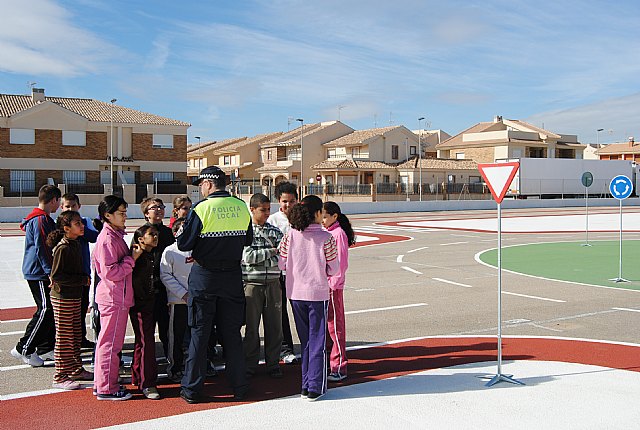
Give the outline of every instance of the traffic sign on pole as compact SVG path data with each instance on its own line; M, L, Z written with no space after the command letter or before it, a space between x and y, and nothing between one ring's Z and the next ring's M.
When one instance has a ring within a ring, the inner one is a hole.
M629 197L633 190L633 185L631 181L627 176L623 175L618 175L612 179L609 189L612 196L613 197L619 200L623 200Z
M509 162L505 163L478 164L478 168L481 174L490 190L495 201L500 204L504 197L519 168L519 162Z

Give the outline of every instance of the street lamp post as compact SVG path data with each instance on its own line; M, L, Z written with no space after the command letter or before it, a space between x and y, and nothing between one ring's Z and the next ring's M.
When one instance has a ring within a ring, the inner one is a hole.
M409 180L408 171L407 169L406 178L406 185L405 183L406 189L406 201L410 201L409 194ZM405 138L405 155L407 162L408 160L408 138Z
M110 178L111 194L115 193L114 192L114 168L113 161L114 163L113 146L114 136L113 123L114 117L113 113L114 105L117 101L115 98L110 101L111 105L110 114Z
M602 128L600 128L596 130L596 149L598 149L599 145L599 133L605 130Z
M198 153L197 151L198 159L198 170L201 170L202 168L202 157L201 159L202 154L200 145L201 141L201 137L199 136L194 136L194 138L198 140Z
M298 118L295 120L301 123L300 142L300 185L301 189L300 198L302 198L305 194L304 190L305 184L304 185L303 164L303 135L304 119L302 118Z
M419 154L419 201L422 201L422 185L423 187L422 180L422 162L421 164L422 156L422 148L421 137L422 133L421 126L421 122L425 119L424 117L420 117L419 119L418 117L418 122L419 148L418 146Z

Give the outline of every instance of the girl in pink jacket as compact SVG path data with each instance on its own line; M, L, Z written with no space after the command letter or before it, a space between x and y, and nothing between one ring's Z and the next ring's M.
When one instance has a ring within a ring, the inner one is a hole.
M322 199L313 195L308 195L302 199L300 203L293 206L289 212L288 218L292 228L282 240L279 247L279 268L287 271L286 284L286 293L291 302L297 331L301 343L302 359L302 396L313 402L326 393L327 386L327 372L325 348L327 331L326 318L329 295L329 286L328 277L338 274L339 265L335 240L331 234L322 228Z
M127 391L121 388L118 382L119 372L119 357L124 341L129 309L135 303L132 285L132 273L135 261L143 252L139 245L133 245L131 251L124 240L127 205L126 200L109 194L99 203L98 210L100 219L104 222L104 226L98 237L93 255L93 264L100 281L96 287L95 299L99 309L101 328L96 346L94 373L94 389L98 400L127 400L133 396Z
M339 270L337 274L329 277L330 292L328 310L328 329L332 345L330 353L330 373L327 380L334 382L341 381L347 377L346 339L343 294L345 282L345 277L348 266L348 248L356 243L355 235L350 222L346 216L342 214L339 205L334 202L328 201L323 204L322 224L333 236L337 244Z

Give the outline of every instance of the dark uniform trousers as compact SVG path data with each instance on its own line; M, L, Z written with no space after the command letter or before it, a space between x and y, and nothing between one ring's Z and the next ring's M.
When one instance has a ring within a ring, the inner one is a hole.
M188 284L188 320L191 336L185 367L185 373L181 383L183 389L190 397L201 393L206 377L207 353L210 334L214 323L217 327L217 333L224 346L224 353L226 362L225 373L235 393L246 391L248 384L246 374L246 366L241 334L241 328L244 324L245 316L245 300L241 269L238 263L239 268L227 271L211 271L195 264L190 274Z

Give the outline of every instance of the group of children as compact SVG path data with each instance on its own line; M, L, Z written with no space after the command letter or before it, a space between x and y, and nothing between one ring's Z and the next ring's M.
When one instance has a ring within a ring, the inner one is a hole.
M348 248L355 243L355 235L348 219L334 202L324 202L315 195L307 195L299 202L295 185L285 182L278 185L276 195L280 204L280 210L270 216L270 199L261 193L252 195L250 203L254 236L252 246L245 248L243 255L243 276L245 284L246 310L246 326L244 344L248 374L252 375L257 368L260 349L259 324L263 317L266 368L269 376L280 379L283 375L278 363L283 350L286 354L293 349L293 341L286 339L289 327L286 303L290 301L301 346L302 388L301 396L313 402L326 393L327 381L340 381L347 377L346 341L343 296L345 277L348 266ZM330 350L329 372L328 376L326 350Z
M181 378L189 336L187 315L188 279L193 261L190 252L179 251L174 239L191 207L192 201L186 196L176 197L169 228L163 224L165 207L161 199L145 199L140 205L147 222L136 230L130 245L124 240L128 203L118 196L106 196L98 207L99 221L93 222L81 217L79 196L70 193L63 196L55 186L45 185L39 191L39 206L20 224L25 232L25 254L23 272L38 308L22 337L11 354L34 367L43 365L45 359L55 359L54 387L67 390L83 388L77 381L94 381L94 393L98 400L127 400L133 395L119 383L121 356L128 318L132 325L135 338L130 380L148 399L161 399L155 383L158 375L155 352L155 324L168 362L167 375L176 382ZM348 248L355 243L354 233L348 220L335 202L323 202L316 196L307 196L299 202L295 185L285 182L278 186L276 195L281 209L272 216L269 197L259 193L252 196L250 203L254 236L252 244L244 248L242 265L246 303L246 328L243 342L248 376L257 372L260 355L259 324L263 319L266 369L269 377L283 378L280 361L295 361L287 308L290 301L301 346L302 370L302 396L314 401L326 392L327 380L340 381L347 376L343 294L345 275L348 265ZM95 280L95 304L99 313L100 328L95 347L94 373L84 370L80 356L81 348L95 346L86 337L84 317L88 308L92 266ZM214 354L217 341L214 333L209 343ZM330 350L330 368L327 376L326 350ZM96 242L92 258L89 252L89 242ZM49 215L62 208L56 222Z

